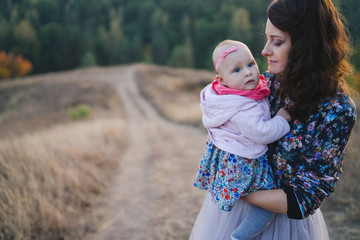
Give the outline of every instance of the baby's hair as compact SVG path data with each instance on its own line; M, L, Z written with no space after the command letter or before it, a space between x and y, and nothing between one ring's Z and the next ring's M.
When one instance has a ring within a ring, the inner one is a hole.
M231 40L228 39L221 42L216 46L213 52L212 58L215 72L217 72L216 65L216 64L219 60L222 52L227 50L228 49L233 46L245 47L248 48L245 44L239 41Z

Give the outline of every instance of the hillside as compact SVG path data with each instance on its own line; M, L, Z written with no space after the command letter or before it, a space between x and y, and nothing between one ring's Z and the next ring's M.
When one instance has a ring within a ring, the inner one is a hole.
M5 193L0 195L0 238L27 239L51 239L187 239L205 193L192 188L192 182L201 154L206 133L201 126L201 116L199 108L199 90L213 79L211 72L136 64L116 67L83 69L60 73L34 76L9 82L0 82L0 172L0 187ZM357 123L349 145L341 181L337 184L335 193L323 203L322 208L332 239L360 239L360 209L356 198L359 194L360 153L356 144L360 141L360 131ZM91 110L90 116L82 120L71 120L68 113L69 109L85 103ZM43 219L35 224L33 219Z

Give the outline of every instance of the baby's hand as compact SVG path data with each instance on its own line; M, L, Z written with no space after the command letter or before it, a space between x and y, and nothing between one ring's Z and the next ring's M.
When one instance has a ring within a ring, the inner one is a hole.
M284 109L286 108L282 108L275 114L281 116L284 118L289 122L291 121L291 116L287 110Z

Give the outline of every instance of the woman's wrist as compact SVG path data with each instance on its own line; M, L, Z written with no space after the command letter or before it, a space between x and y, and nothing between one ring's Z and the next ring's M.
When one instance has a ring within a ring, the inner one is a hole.
M302 213L299 207L299 202L298 204L297 198L294 192L292 187L287 186L282 190L286 193L287 199L287 214L289 218L296 219L302 219L304 218Z

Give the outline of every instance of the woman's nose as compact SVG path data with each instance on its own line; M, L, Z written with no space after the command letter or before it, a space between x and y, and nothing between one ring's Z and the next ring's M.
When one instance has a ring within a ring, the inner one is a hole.
M262 51L262 55L265 56L270 56L271 54L271 52L269 48L268 44L266 44L263 49Z

